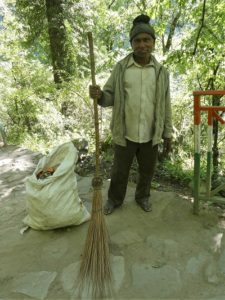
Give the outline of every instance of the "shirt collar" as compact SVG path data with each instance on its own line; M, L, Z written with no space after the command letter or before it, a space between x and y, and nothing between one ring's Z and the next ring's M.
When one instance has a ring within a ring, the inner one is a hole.
M142 66L135 62L134 57L133 59L133 55L131 55L129 61L127 65L127 68L132 67L130 66L134 65L138 67L142 67ZM146 67L150 66L155 67L155 65L153 59L151 59L149 63L146 65L144 66Z

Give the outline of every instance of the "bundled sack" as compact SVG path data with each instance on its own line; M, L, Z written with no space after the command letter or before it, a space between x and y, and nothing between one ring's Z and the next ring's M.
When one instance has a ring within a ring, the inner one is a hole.
M89 220L90 219L90 215L79 197L78 193L76 175L74 170L78 157L78 153L72 142L68 142L59 146L52 150L48 155L43 157L39 162L32 176L29 177L26 182L26 203L28 215L24 218L23 222L33 229L42 230L54 229L71 225L78 225Z

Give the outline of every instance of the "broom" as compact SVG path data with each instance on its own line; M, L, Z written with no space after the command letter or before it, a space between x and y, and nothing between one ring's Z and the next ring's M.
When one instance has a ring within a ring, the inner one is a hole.
M94 99L94 109L95 131L96 158L95 175L92 181L93 195L91 218L81 263L79 277L79 288L80 292L86 287L88 291L94 299L99 299L108 296L112 294L111 284L112 276L110 261L109 244L109 238L102 207L102 192L101 194L102 181L100 174L99 128L98 108L97 99ZM94 86L96 85L95 76L95 67L92 32L88 32L89 51L90 53L91 70L92 84Z

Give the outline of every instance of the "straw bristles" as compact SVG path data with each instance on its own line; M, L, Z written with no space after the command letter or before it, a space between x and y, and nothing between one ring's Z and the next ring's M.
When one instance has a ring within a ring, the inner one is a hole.
M101 190L99 187L93 189L93 196L92 213L89 227L84 249L82 256L82 260L80 269L79 280L79 288L80 292L85 289L91 295L93 299L100 299L106 297L111 296L112 292L111 284L112 276L110 261L109 242L109 237L102 209L102 197Z

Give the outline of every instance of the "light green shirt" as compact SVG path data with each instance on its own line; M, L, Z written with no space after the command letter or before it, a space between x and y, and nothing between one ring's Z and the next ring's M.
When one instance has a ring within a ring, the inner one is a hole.
M148 142L152 139L153 135L153 127L156 92L156 83L155 66L152 60L148 65L142 66L138 64L134 61L133 56L131 56L126 69L125 74L124 80L125 102L125 126L126 130L125 137L129 140L134 142L143 143Z
M103 93L101 99L98 100L98 104L103 107L108 107L112 106L112 117L110 126L114 143L121 146L125 147L127 144L125 136L126 127L125 124L125 100L124 81L125 71L127 70L127 66L133 53L130 53L116 64L103 88ZM169 73L164 66L159 63L152 54L151 59L154 62L156 74L156 89L154 121L154 133L152 139L153 146L161 143L162 138L171 138L173 129L172 126L172 112L170 94L170 90Z

